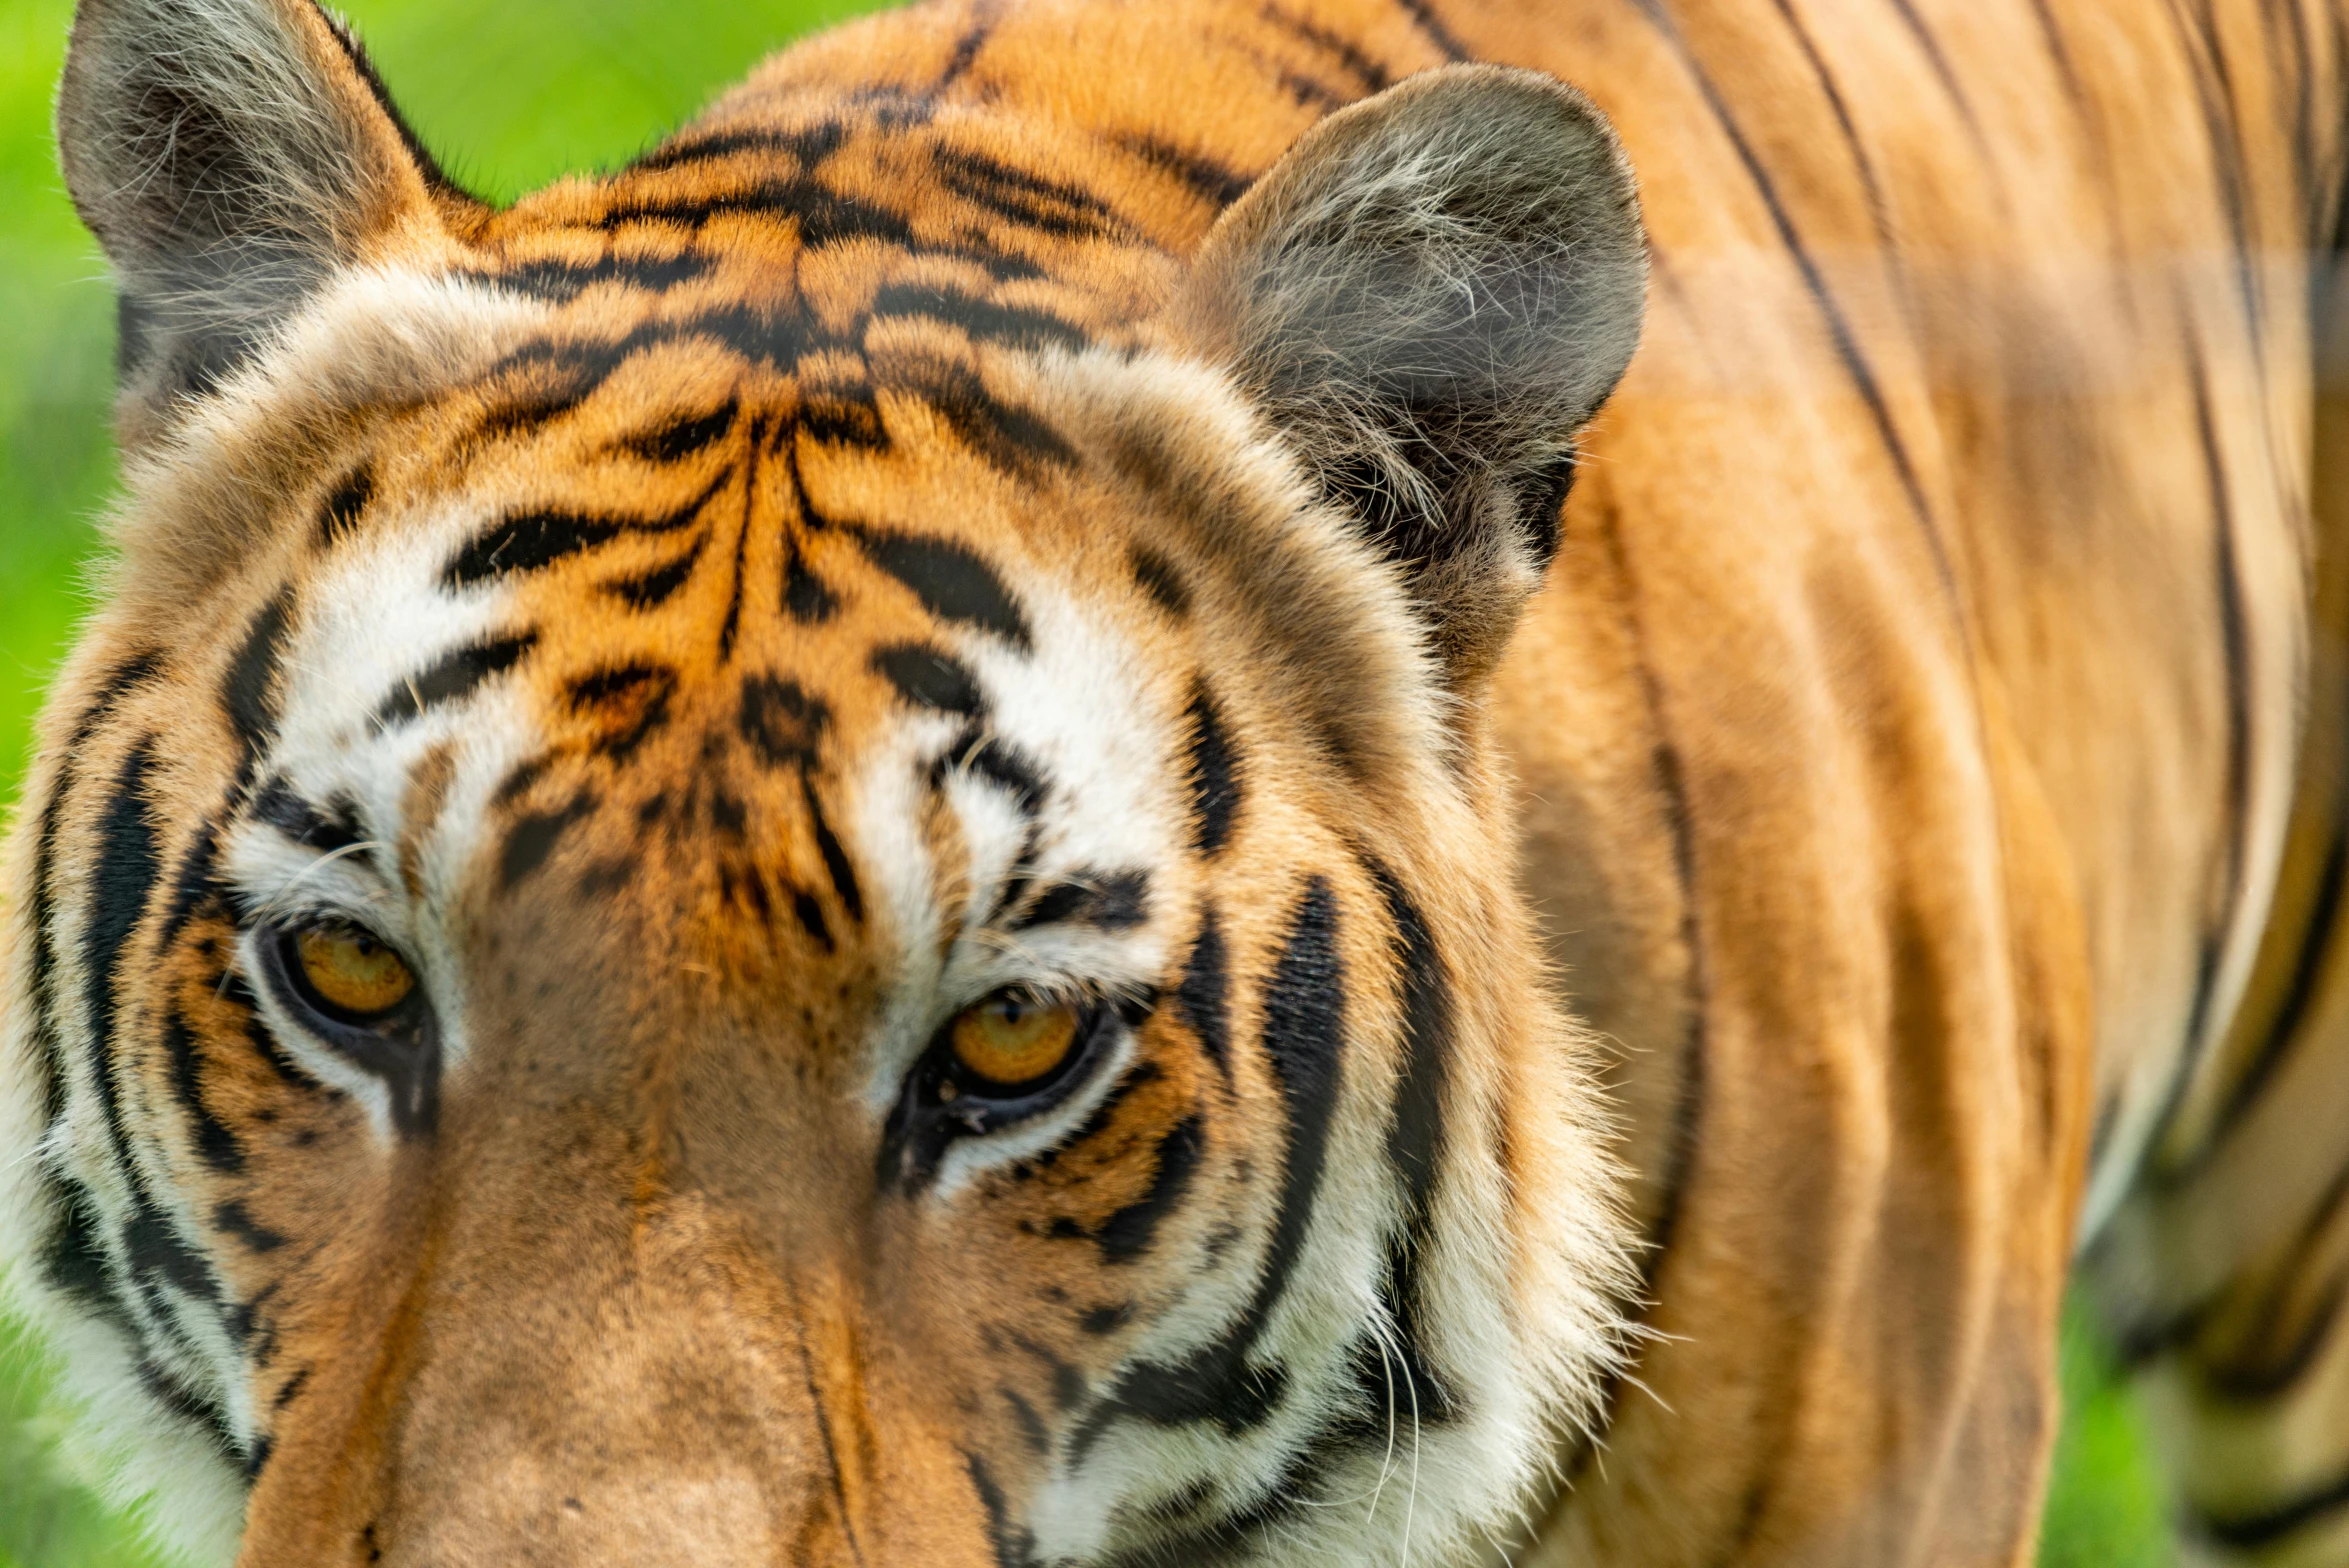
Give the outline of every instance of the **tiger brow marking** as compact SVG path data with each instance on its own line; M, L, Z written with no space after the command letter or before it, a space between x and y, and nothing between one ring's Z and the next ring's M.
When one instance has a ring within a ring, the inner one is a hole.
M621 438L614 444L620 449L656 463L673 463L702 451L730 432L738 416L739 406L736 399L730 397L713 412L704 416L675 418L651 430Z
M321 547L331 548L353 532L374 495L375 481L372 463L361 462L342 478L328 493L321 505L318 516L318 534Z
M1250 188L1255 180L1201 153L1183 149L1145 132L1123 132L1107 137L1110 144L1170 176L1219 209L1229 206Z
M415 720L430 709L464 699L497 675L512 669L536 646L540 634L533 628L513 635L491 638L451 650L421 672L404 681L379 703L371 720L372 730L379 735L393 727Z
M916 706L978 718L986 709L974 675L958 660L931 645L912 643L882 647L871 655L870 666L896 689L903 699Z
M1189 591L1178 570L1164 556L1142 547L1136 547L1129 552L1129 565L1138 586L1168 614L1178 620L1186 619L1192 610Z
M668 562L635 575L604 583L603 588L637 612L649 612L666 603L689 581L709 540L709 532L705 530L696 535L684 553Z
M860 528L851 531L872 563L909 589L931 615L943 620L969 625L993 634L1026 653L1033 646L1029 627L1011 592L988 563L971 549L941 538Z
M1009 930L1024 930L1050 924L1081 922L1107 930L1127 929L1144 923L1148 914L1149 874L1136 869L1112 873L1086 872L1046 888L1027 909L1005 924Z
M592 813L600 802L592 791L580 790L566 805L548 812L528 814L519 819L508 833L500 865L501 886L510 891L544 864L568 829Z
M541 570L627 534L657 535L685 528L733 475L722 471L691 500L665 517L631 519L589 515L556 509L537 510L511 515L478 535L447 563L441 575L443 587L452 590L468 588L498 577Z
M865 915L860 886L850 862L829 824L809 773L803 769L801 776L802 795L808 810L811 827L822 859L844 911L853 923L861 923Z

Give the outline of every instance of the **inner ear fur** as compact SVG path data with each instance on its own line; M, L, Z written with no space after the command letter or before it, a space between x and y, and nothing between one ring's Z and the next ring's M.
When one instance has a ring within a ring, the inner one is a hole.
M1324 497L1346 509L1405 573L1437 654L1460 686L1489 671L1557 546L1560 508L1572 473L1575 435L1614 388L1639 341L1647 255L1631 170L1604 115L1580 92L1538 72L1474 64L1429 71L1328 117L1305 136L1211 230L1165 319L1181 346L1225 367L1294 449Z
M207 392L250 355L335 269L464 225L479 208L441 173L399 119L355 38L308 0L80 0L57 107L61 160L72 198L114 265L120 296L122 411L125 441L133 444L166 420L179 400Z

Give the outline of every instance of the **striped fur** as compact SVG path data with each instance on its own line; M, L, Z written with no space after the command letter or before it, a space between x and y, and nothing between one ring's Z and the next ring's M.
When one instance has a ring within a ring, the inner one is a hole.
M14 840L0 1059L1 1256L156 1526L195 1561L917 1564L2016 1563L2029 1555L2054 1419L2053 1321L2074 1254L2160 1393L2197 1549L2215 1561L2349 1561L2340 1029L2343 428L2329 376L2349 17L2310 0L1182 0L937 0L802 43L633 165L491 210L448 181L403 129L355 40L301 0L84 0L60 109L67 175L124 288L126 492L106 599L57 689ZM1001 987L1082 1000L1097 1025L1065 1091L1017 1117L936 1092L944 1021ZM365 924L413 964L427 1001L397 1038L332 1035L273 976L276 934L324 917Z

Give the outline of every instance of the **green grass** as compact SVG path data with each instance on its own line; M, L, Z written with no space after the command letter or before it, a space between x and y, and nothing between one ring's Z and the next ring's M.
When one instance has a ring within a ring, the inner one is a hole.
M37 698L81 608L80 575L113 474L106 432L112 310L92 244L75 221L54 166L47 121L71 0L0 0L0 799L12 798ZM848 0L437 0L361 0L349 6L388 80L435 153L471 188L504 199L566 170L621 161L682 119L779 41L860 7ZM2127 1393L2109 1380L2089 1335L2074 1322L2065 1340L2066 1421L2041 1558L2043 1568L2160 1568L2170 1557L2137 1412ZM0 1325L0 1568L147 1568L131 1529L85 1491L45 1403L46 1371L34 1348Z

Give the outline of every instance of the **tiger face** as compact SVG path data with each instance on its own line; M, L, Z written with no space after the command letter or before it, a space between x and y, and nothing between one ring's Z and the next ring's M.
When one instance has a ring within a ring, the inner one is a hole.
M1209 227L1118 186L1079 132L896 80L793 85L787 61L632 169L490 213L447 184L399 128L356 46L302 0L86 0L62 104L68 175L123 278L128 489L109 594L61 687L16 843L5 1085L13 1276L161 1524L194 1554L255 1564L1449 1562L1507 1528L1617 1355L1626 1278L1600 1107L1579 1045L1544 990L1479 706L1482 679L1553 542L1573 434L1619 375L1638 328L1641 244L1626 173L1597 112L1546 78L1476 67L1432 73L1329 117Z

